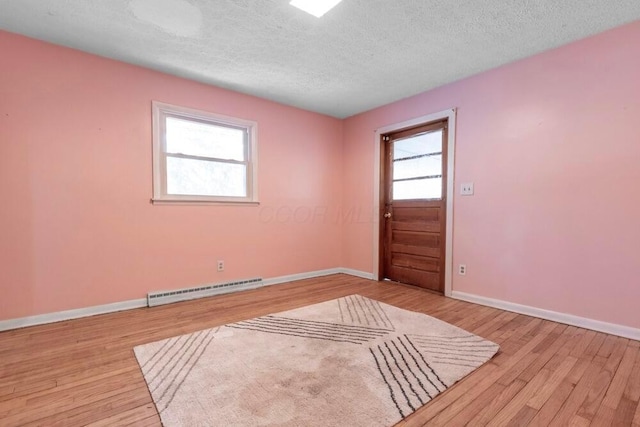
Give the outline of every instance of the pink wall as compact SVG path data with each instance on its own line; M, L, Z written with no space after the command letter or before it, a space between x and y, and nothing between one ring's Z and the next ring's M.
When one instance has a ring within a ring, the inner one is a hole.
M0 32L0 183L4 205L0 211L0 320L145 297L148 291L259 276L270 277L342 266L372 272L373 129L452 107L458 107L455 181L475 181L476 196L454 199L454 264L467 263L468 276L454 276L454 290L640 328L637 306L640 296L640 139L640 23L635 23L342 121L10 34ZM151 206L151 99L258 121L259 125L259 164L260 206ZM227 261L224 274L214 271L217 258Z
M0 320L145 297L149 290L170 289L220 281L260 276L264 278L336 267L341 265L341 226L336 213L341 200L341 181L342 121L14 35L0 31L0 185L3 203L0 212ZM259 176L260 206L153 206L148 202L152 194L151 148L151 99L258 121L259 130ZM218 274L215 264L217 259L225 259L227 271Z
M475 182L475 197L454 197L454 265L465 263L469 271L465 277L454 275L453 290L640 328L638 305L640 298L640 62L640 21L628 25L345 120L343 204L367 212L366 220L346 222L343 237L343 264L351 268L372 272L372 237L373 131L377 128L453 107L458 107L455 174L456 190L460 182Z

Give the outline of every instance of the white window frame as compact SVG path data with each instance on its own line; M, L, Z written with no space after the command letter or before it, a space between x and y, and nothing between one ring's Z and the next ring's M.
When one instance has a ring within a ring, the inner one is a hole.
M152 100L153 132L153 203L189 203L212 204L225 203L258 204L257 171L257 123L252 121L169 104ZM220 126L226 126L245 129L248 137L246 167L247 165L247 197L195 195L183 195L167 194L166 157L166 117L175 117Z

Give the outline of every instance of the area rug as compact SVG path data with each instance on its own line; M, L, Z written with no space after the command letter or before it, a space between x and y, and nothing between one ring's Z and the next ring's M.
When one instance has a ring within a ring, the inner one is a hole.
M405 310L357 295L226 325L136 347L134 351L164 426L391 426L400 421L490 359L499 349L498 345L430 316Z

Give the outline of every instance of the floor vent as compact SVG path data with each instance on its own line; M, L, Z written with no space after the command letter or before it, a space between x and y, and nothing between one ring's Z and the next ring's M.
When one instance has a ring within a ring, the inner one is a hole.
M206 297L261 287L263 283L262 278L250 279L224 283L208 285L171 291L152 292L148 294L147 301L149 307L161 305L176 302Z

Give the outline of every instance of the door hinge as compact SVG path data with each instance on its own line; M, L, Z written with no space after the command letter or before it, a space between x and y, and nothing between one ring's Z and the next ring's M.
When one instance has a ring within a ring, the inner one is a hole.
M390 137L387 135L383 135L382 138L383 141L386 142L390 141Z

